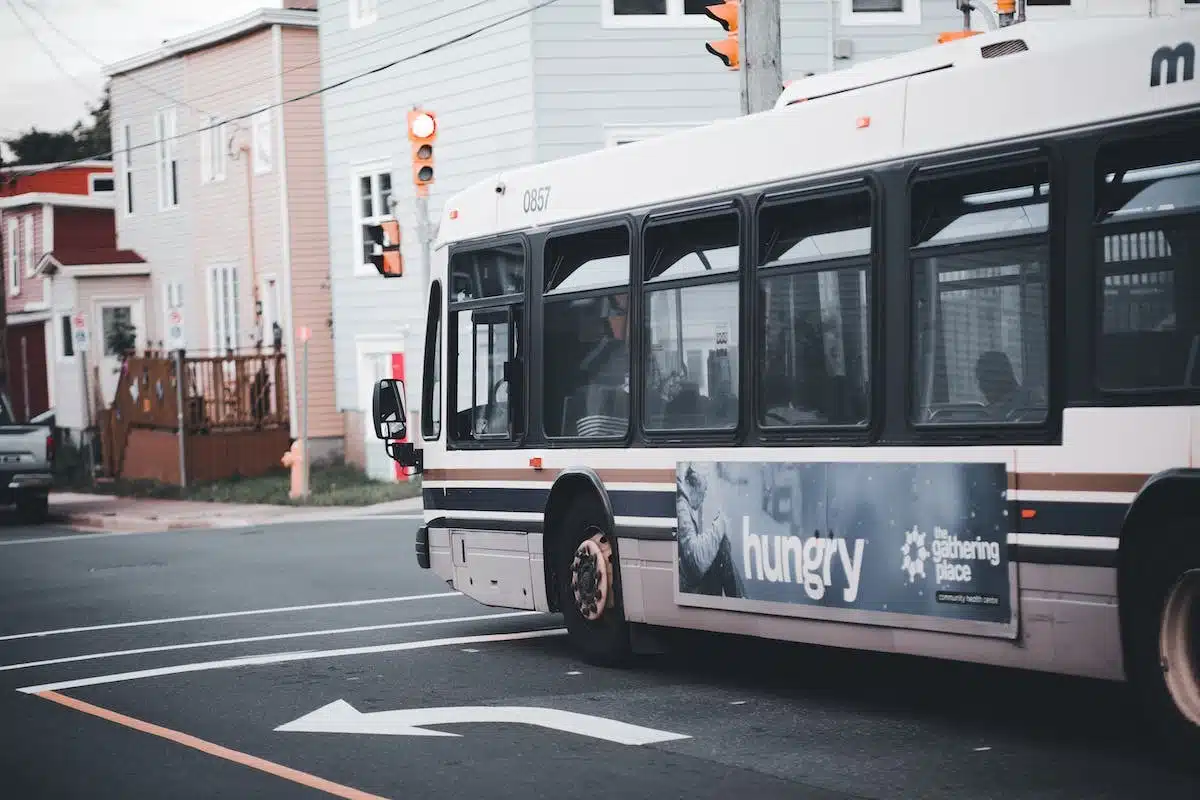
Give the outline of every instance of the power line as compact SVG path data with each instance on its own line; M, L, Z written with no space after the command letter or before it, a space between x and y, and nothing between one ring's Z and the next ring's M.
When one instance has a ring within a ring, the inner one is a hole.
M311 98L369 76L383 72L393 67L436 52L474 37L489 30L553 4L559 0L543 0L527 8L415 53L372 68L319 88L279 102L265 105L254 110L189 131L143 144L128 146L58 164L54 169L94 160L110 159L118 153L125 154L135 150L158 146L161 142L177 140L218 128L223 125L250 118L262 112ZM35 175L50 171L51 168L28 174Z
M49 27L61 37L76 48L86 56L101 67L105 67L106 63L56 25L37 7L29 0L20 1L35 14ZM132 77L128 76L132 82L163 98L192 109L194 111L205 116L214 116L211 113L162 92L150 85ZM12 6L12 0L7 0L10 6Z
M58 59L50 48L43 41L35 29L20 15L13 0L6 0L7 5L17 20L32 38L35 43L52 62L65 76L90 95L94 93L94 89L85 85L77 77L70 73Z

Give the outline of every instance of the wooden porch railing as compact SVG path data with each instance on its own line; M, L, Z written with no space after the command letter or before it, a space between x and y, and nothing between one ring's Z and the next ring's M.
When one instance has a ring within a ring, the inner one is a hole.
M184 444L189 480L213 480L237 474L260 474L275 465L290 444L286 358L283 354L188 357L183 360ZM104 472L111 477L149 477L178 484L179 436L178 380L176 360L168 357L145 355L129 357L124 363L112 403L99 417ZM208 441L204 437L220 437L221 441Z

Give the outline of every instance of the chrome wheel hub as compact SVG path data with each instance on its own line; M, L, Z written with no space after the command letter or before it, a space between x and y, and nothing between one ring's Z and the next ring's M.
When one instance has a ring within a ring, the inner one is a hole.
M1168 594L1160 621L1159 644L1160 661L1166 686L1180 714L1200 727L1200 569L1193 569L1184 573Z
M606 609L612 607L612 548L608 538L603 532L597 532L589 538L584 540L576 549L571 567L571 584L576 607L585 619L594 621L600 618Z

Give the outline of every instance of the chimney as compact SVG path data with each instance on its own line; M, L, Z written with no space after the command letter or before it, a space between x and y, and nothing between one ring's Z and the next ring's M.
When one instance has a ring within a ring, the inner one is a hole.
M310 10L314 11L318 10L318 0L284 0L283 5L283 9L294 10Z

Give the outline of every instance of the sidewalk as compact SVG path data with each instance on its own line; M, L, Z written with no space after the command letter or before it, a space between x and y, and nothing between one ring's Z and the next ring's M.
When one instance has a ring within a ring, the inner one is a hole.
M94 532L99 531L128 533L173 530L218 529L348 519L397 514L419 514L423 511L421 498L415 498L366 506L332 506L308 507L262 504L240 504L136 498L97 494L55 492L50 495L50 519L80 531Z

